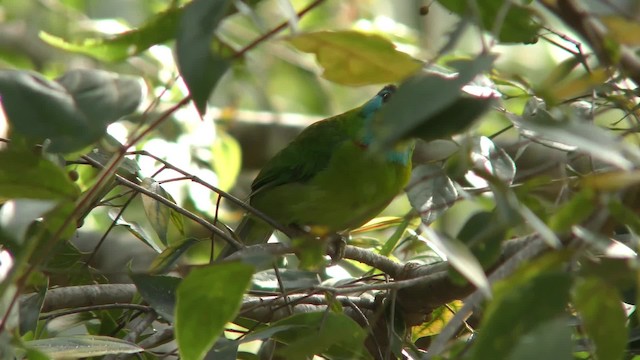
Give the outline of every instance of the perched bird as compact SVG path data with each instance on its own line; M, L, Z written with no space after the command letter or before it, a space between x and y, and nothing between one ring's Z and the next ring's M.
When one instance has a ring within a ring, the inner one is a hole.
M390 85L385 87L374 97L363 105L339 115L314 123L297 136L291 143L273 157L258 174L251 186L250 205L264 213L280 224L293 230L303 230L312 236L321 238L359 227L380 213L405 186L410 178L413 141L406 141L385 152L372 152L369 148L373 141L372 123L376 113L396 90L395 86ZM246 214L236 231L237 236L247 246L267 242L274 229L253 214ZM223 250L221 258L228 256L236 250L229 247Z

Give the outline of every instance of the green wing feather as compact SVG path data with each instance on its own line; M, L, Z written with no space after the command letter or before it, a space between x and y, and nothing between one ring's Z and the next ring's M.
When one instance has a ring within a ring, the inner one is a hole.
M349 125L354 128L354 121L348 122L350 118L362 117L359 108L312 124L297 136L291 143L268 162L258 175L252 184L252 196L267 189L287 183L307 181L312 178L320 171L326 168L329 163L335 148L342 142L351 140L354 135Z

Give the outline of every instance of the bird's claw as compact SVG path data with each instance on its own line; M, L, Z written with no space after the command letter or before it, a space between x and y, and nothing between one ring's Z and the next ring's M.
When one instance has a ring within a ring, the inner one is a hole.
M331 258L331 265L335 265L344 258L348 238L344 234L336 234L338 233L328 236L328 247L327 252Z

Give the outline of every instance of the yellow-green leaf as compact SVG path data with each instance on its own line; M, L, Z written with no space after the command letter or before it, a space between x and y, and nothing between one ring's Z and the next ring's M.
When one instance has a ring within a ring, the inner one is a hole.
M315 54L319 63L324 69L323 76L330 81L346 85L362 85L398 82L403 80L417 71L422 67L422 63L418 60L405 53L396 50L394 44L381 36L354 31L322 31L298 35L288 39L292 44L301 51Z
M241 168L241 149L239 144L235 138L223 132L219 132L215 141L212 146L212 166L218 178L218 188L224 191L228 191L235 183Z
M225 324L233 319L239 311L242 301L242 297L249 286L254 270L251 266L238 262L227 262L193 270L180 284L177 291L177 303L175 311L175 332L181 358L187 360L203 359L208 350L213 346L216 340L223 333Z
M609 31L609 35L616 41L621 44L633 46L637 46L640 45L640 23L634 20L627 19L621 16L605 16L600 19Z

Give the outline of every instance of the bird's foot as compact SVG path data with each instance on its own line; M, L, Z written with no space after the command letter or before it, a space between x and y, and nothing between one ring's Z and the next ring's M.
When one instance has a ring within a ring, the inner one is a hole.
M328 245L327 252L331 259L331 265L335 265L344 258L348 237L342 234L337 233L330 235L328 235L326 239Z

